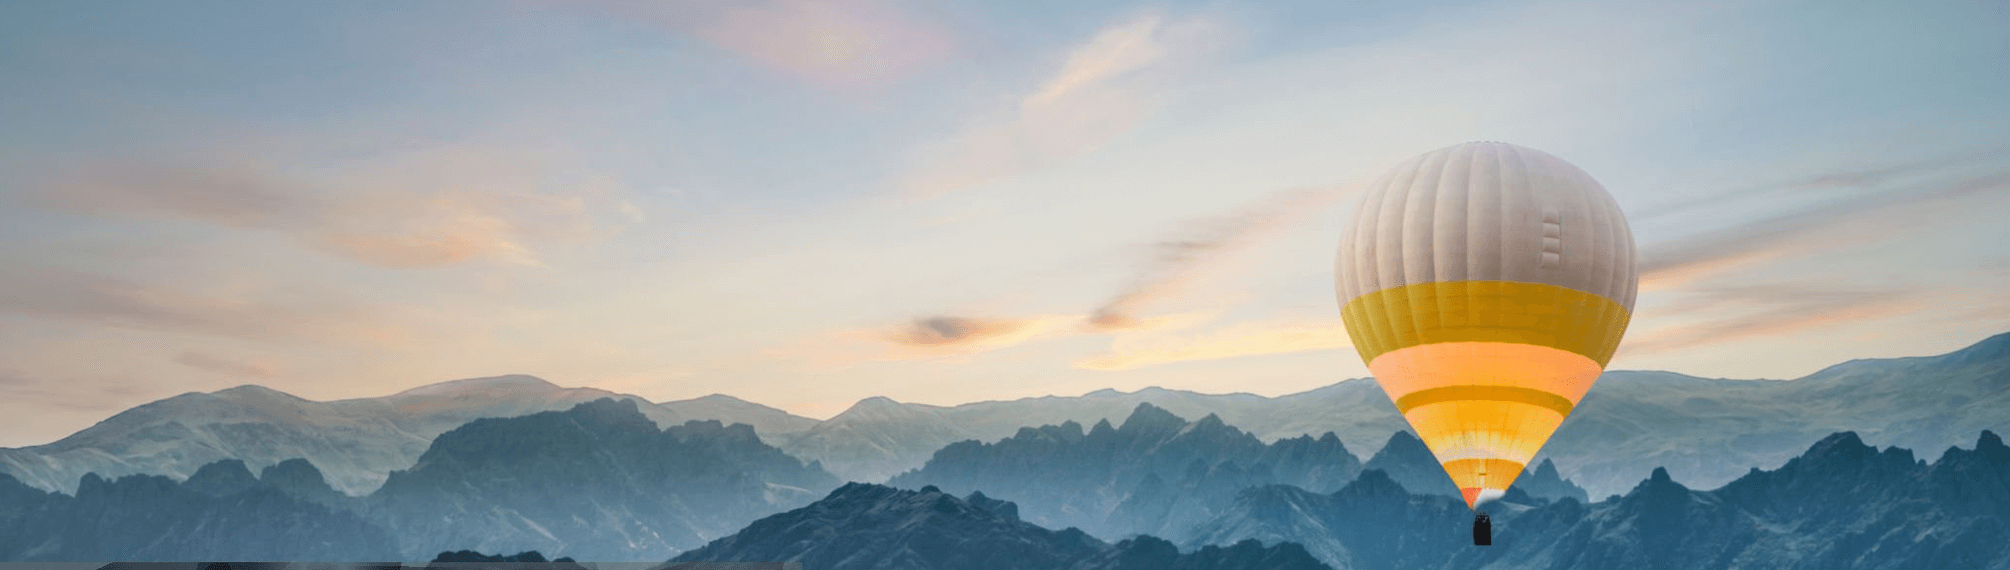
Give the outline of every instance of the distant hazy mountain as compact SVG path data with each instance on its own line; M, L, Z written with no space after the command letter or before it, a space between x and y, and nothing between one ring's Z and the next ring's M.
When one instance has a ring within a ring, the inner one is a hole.
M1171 543L1146 536L1112 546L1075 529L1053 531L1018 519L1016 505L976 493L961 499L930 486L916 491L851 482L810 506L758 520L737 533L676 557L674 561L758 562L793 561L818 570L1311 570L1327 568L1294 544L1266 546L1253 542L1180 554Z
M83 476L74 496L38 490L0 473L0 561L69 561L110 560L131 561L250 560L396 560L388 533L351 513L298 498L275 486L282 481L260 481L240 461L228 460L203 466L188 480L178 483L159 475L128 476L109 481L94 474ZM312 489L298 483L311 477L291 472L293 490L316 494L335 493L329 488Z
M757 518L807 504L839 483L829 474L763 443L749 425L693 421L659 430L634 400L600 399L560 412L542 412L520 417L479 419L440 435L411 468L393 472L383 486L367 498L367 517L392 530L407 556L426 557L447 548L497 552L537 551L584 560L656 560L730 533Z
M1152 404L1139 404L1119 428L1102 421L1086 432L1075 422L1021 429L1015 436L992 443L965 440L943 448L921 469L894 477L888 485L912 489L934 484L955 494L978 491L1019 504L1029 522L1052 528L1075 527L1107 539L1188 526L1207 518L1232 501L1237 492L1249 486L1282 483L1323 490L1338 488L1360 471L1360 463L1331 432L1322 438L1300 437L1268 444L1210 415L1192 423Z
M901 403L882 397L871 398L791 439L783 449L799 457L820 461L829 470L847 480L877 482L922 466L938 449L963 440L994 441L1013 436L1023 427L1063 424L1072 421L1086 426L1105 421L1120 422L1140 404L1148 403L1184 418L1201 418L1212 414L1267 441L1331 431L1353 448L1381 441L1389 433L1405 426L1386 397L1372 382L1344 382L1324 388L1280 398L1268 398L1251 394L1209 395L1154 387L1128 393L1105 389L1077 397L1044 397L976 403L945 407Z
M1984 432L1974 450L1951 449L1930 465L1902 449L1868 447L1853 433L1837 433L1814 444L1806 453L1774 471L1754 470L1715 491L1696 491L1675 482L1665 469L1656 468L1648 479L1623 496L1589 505L1575 500L1546 501L1518 493L1486 507L1494 516L1494 544L1476 548L1469 543L1470 512L1455 498L1409 494L1380 471L1370 471L1338 493L1320 494L1281 485L1245 491L1228 513L1197 528L1188 544L1217 544L1250 540L1299 542L1320 559L1338 567L1368 570L1408 568L1571 569L1631 568L1658 569L1753 568L1809 569L2010 568L2010 450L1994 433Z
M1704 488L1718 487L1745 473L1749 467L1776 468L1814 442L1836 431L1855 431L1871 444L1922 450L1930 460L1937 451L1965 442L1981 430L2010 431L2010 332L1942 356L1857 360L1839 364L1793 381L1706 380L1669 373L1629 372L1609 373L1591 391L1544 449L1565 475L1599 497L1624 491L1656 466L1665 466L1676 479Z
M1535 498L1557 500L1568 498L1587 503L1590 499L1586 490L1561 476L1551 459L1544 458L1533 470L1525 470L1519 478L1513 483L1513 487Z
M1552 459L1559 474L1599 497L1625 491L1660 464L1678 479L1706 486L1722 485L1754 467L1776 467L1830 432L1855 430L1872 443L1933 450L1964 442L1965 435L1988 429L2010 432L2010 334L2005 333L1943 356L1849 361L1795 381L1705 379L1665 372L1613 371L1605 373L1537 458ZM1351 449L1366 453L1406 426L1385 394L1372 381L1350 380L1310 391L1273 398L1244 394L1210 395L1154 388L1127 393L1105 390L1078 397L1046 397L942 407L902 404L883 398L871 399L791 440L784 448L799 457L821 460L833 473L852 480L879 481L920 466L938 449L961 440L997 441L1011 436L1024 426L1117 421L1140 403L1149 403L1186 418L1213 415L1266 441L1332 431Z
M655 405L637 398L590 388L562 388L533 377L520 375L453 381L421 387L385 397L322 402L311 401L259 386L247 385L211 393L188 393L129 409L80 432L48 445L0 450L0 471L38 488L72 493L83 473L98 473L102 478L145 473L185 478L200 466L222 459L239 459L256 469L290 458L305 458L320 468L338 491L357 496L375 489L390 471L410 466L437 435L478 418L516 416L535 412L565 409L582 402L609 397L635 400L659 425L674 425L698 418L753 425L761 433L780 438L806 430L817 422L721 395Z

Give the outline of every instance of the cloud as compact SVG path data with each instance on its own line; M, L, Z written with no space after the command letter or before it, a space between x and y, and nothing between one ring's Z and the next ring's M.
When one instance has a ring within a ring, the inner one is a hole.
M1005 318L939 315L914 319L897 325L877 328L844 330L793 344L762 351L766 358L799 359L821 368L843 368L866 362L933 360L970 356L1020 345L1032 340L1080 333L1081 315L1047 315L1024 318Z
M740 1L550 0L544 4L591 8L654 24L739 54L761 66L831 88L866 89L881 86L952 59L959 50L956 34L944 24L890 0L768 0Z
M1650 246L1643 249L1639 268L1643 290L1664 289L1751 264L1788 255L1828 250L1854 243L1904 236L1930 220L1923 214L1944 203L1976 197L2001 198L2010 186L2010 171L2000 171L1936 184L1915 186L1905 191L1883 191L1844 196L1729 228ZM1846 235L1825 235L1846 230Z
M369 305L331 295L313 295L297 289L254 291L236 295L224 294L213 289L193 290L138 283L110 276L51 267L16 267L0 274L0 313L87 322L125 329L193 333L264 342L320 342L379 348L403 348L428 336L422 323L429 311L416 307L390 307Z
M1232 214L1188 221L1166 238L1153 244L1151 254L1129 286L1093 311L1088 321L1090 325L1104 331L1134 330L1150 323L1139 318L1136 314L1151 304L1175 295L1207 268L1226 258L1307 219L1323 206L1339 197L1341 192L1334 188L1286 190L1272 194Z
M100 412L130 408L140 397L153 392L150 386L122 378L64 378L59 381L41 380L18 374L0 372L0 393L8 396L0 399L0 411L12 414L26 413L28 405L37 408L55 408L73 412ZM5 404L22 405L23 410L4 410ZM22 442L25 446L43 442Z
M1344 329L1337 319L1310 321L1291 321L1241 324L1208 334L1190 338L1175 338L1155 335L1119 337L1108 353L1076 360L1074 367L1093 370L1116 371L1179 362L1210 360L1247 356L1338 349L1352 346Z
M38 197L43 205L95 215L186 221L239 230L286 234L305 247L365 264L390 268L425 268L481 260L514 265L541 266L533 245L603 236L620 227L603 220L618 201L633 216L634 205L614 198L613 185L605 180L569 178L546 172L538 159L497 152L449 148L417 153L390 163L323 176L289 175L247 160L171 164L135 161L100 161L68 171Z
M947 316L935 316L916 319L911 323L885 332L881 338L895 344L920 348L971 345L1014 335L1032 328L1038 321L1027 319L995 319Z
M1905 178L1912 175L1942 172L1950 168L1968 165L1990 159L1998 159L2010 153L2010 148L1993 147L1979 150L1974 149L1905 163L1824 173L1786 182L1736 188L1660 207L1636 218L1640 220L1659 219L1689 212L1699 208L1724 204L1728 201L1751 198L1769 194L1789 194L1812 190L1858 188L1870 187Z
M926 200L962 189L1007 178L1087 155L1127 132L1157 107L1157 99L1183 70L1211 50L1220 33L1215 24L1205 19L1170 20L1158 14L1145 14L1101 30L1087 42L1073 49L1057 72L1019 99L1016 107L973 121L946 141L932 141L917 162L924 166L909 174L902 184L911 199Z
M1656 313L1667 315L1689 314L1714 308L1758 307L1737 316L1713 319L1697 324L1660 327L1625 339L1620 348L1621 356L1639 356L1723 343L1827 325L1861 321L1922 307L1922 291L1902 289L1855 289L1813 285L1773 284L1741 287L1723 287L1706 289Z
M176 358L176 362L192 368L229 375L265 379L276 377L281 370L278 366L269 362L250 360L231 359L200 351L185 351Z

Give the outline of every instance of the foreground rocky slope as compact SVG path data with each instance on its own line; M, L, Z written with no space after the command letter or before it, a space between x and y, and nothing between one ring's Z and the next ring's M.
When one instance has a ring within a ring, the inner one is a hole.
M1180 553L1169 542L1146 536L1111 545L1075 529L1051 530L1018 519L1015 504L975 493L961 499L930 486L914 492L871 484L851 483L807 507L762 519L733 535L681 555L672 560L732 562L792 561L819 570L1134 570L1315 570L1328 568L1295 545L1264 546L1253 541Z
M1411 494L1376 470L1336 493L1320 494L1281 485L1245 491L1228 513L1196 529L1187 542L1191 545L1230 543L1249 539L1298 542L1324 562L1343 568L1546 569L1644 568L1653 569L1766 568L1799 569L2010 568L2010 449L1992 432L1983 432L1974 449L1950 449L1929 465L1905 449L1869 447L1854 433L1832 434L1776 471L1755 470L1714 491L1697 491L1678 483L1662 468L1623 496L1589 505L1572 499L1548 501L1517 493L1486 508L1494 514L1494 546L1479 549L1469 543L1470 512L1455 498Z

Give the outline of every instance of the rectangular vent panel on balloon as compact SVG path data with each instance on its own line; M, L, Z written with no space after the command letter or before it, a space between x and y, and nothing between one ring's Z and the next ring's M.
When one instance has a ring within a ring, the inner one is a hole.
M1542 245L1539 258L1539 267L1546 269L1560 269L1561 251L1561 234L1560 215L1557 209L1553 207L1545 207L1542 212Z

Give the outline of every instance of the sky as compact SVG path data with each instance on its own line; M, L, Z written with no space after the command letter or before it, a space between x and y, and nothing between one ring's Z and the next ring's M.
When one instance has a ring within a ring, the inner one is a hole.
M0 2L0 398L0 447L48 443L129 407L179 394L256 383L315 400L373 397L443 380L519 373L667 401L720 393L824 419L871 395L937 405L1142 387L1284 395L1368 375L1341 326L1332 281L1334 249L1363 186L1407 157L1468 140L1506 141L1559 155L1599 179L1627 213L1644 261L1636 315L1611 368L1667 370L1706 377L1792 379L1848 359L1943 354L2010 327L2010 3L1993 0L1897 2L1771 1L926 2L922 0L166 2Z

